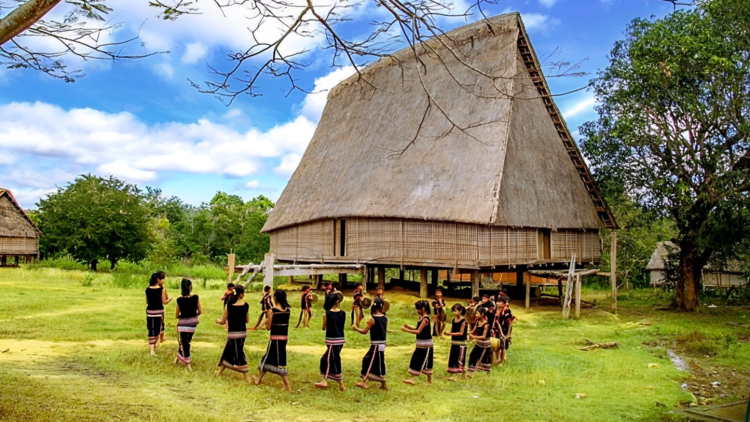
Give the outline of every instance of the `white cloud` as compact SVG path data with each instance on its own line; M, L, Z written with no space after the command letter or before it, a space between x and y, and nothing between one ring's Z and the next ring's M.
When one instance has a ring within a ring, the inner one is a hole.
M181 60L182 64L193 64L197 62L205 57L207 52L204 46L200 43L190 43L186 45L185 53L183 55Z
M521 13L522 20L527 31L533 32L539 30L542 32L546 33L553 28L558 25L561 21L555 18L551 18L547 15L539 13ZM539 0L542 2L548 2L552 4L557 0ZM506 8L502 13L508 13L514 10L510 8Z
M115 161L101 165L98 168L99 172L105 174L110 175L133 182L148 182L156 179L156 173L153 171L149 171L139 170L132 167L124 160L117 160Z
M321 116L327 100L327 95L331 89L344 80L355 73L353 66L346 66L337 69L326 75L315 80L315 85L313 93L307 95L303 103L302 115L311 121L318 122Z
M539 0L539 3L545 7L550 8L559 0Z
M156 65L156 71L160 74L168 79L172 79L174 77L174 73L175 73L174 69L170 64L166 62L159 63L161 64Z
M274 169L274 172L282 176L289 177L292 175L298 166L301 160L301 155L295 154L288 154L283 157L280 165Z
M565 119L568 119L581 113L592 111L595 109L593 107L596 103L596 99L593 97L588 97L574 104L569 108L562 112Z
M259 181L257 180L247 182L244 186L246 188L253 189L258 187L259 185Z

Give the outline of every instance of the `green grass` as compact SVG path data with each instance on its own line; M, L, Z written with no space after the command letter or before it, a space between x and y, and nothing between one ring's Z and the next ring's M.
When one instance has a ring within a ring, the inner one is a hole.
M417 321L409 295L387 292L393 303L389 313L391 333L386 354L390 391L362 391L352 385L358 378L361 359L369 344L368 337L349 330L343 355L346 392L317 390L311 383L318 381L318 360L325 349L322 330L290 330L289 365L293 394L283 392L280 378L268 375L263 386L246 386L238 374L212 375L227 337L223 328L212 323L220 314L223 279L207 279L205 286L197 281L195 292L200 295L204 312L193 343L194 372L172 365L176 350L174 304L167 305L167 342L154 358L148 355L145 324L145 298L138 281L118 287L111 274L98 274L94 279L87 272L38 268L0 269L0 420L369 420L514 421L629 421L678 420L670 411L694 398L679 387L688 375L675 369L666 355L666 348L676 344L696 356L710 350L710 363L749 372L750 346L742 340L747 333L748 309L706 308L696 315L653 310L653 305L667 298L647 289L621 297L619 318L603 310L610 306L605 292L585 290L584 299L597 299L601 309L584 310L581 320L562 320L556 307L538 307L526 312L515 301L512 308L519 317L508 364L494 368L490 377L479 373L475 379L454 383L447 382L445 371L449 342L436 341L434 385L411 387L403 383L415 338L397 330L404 323ZM246 351L251 366L257 365L267 345L267 332L249 332ZM598 342L618 341L622 348L580 352L585 338ZM253 292L246 299L251 305L251 322L257 318L260 293ZM290 293L295 325L298 314L299 293ZM317 303L312 326L318 327L322 310ZM574 399L575 393L587 393L585 400Z

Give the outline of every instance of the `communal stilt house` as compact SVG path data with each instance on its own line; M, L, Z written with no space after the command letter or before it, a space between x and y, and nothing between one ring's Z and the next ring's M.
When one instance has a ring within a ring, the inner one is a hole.
M5 189L0 188L0 266L18 265L20 258L24 258L27 262L32 262L38 256L39 250L39 238L43 235L40 231L24 211L15 199L10 191Z
M519 14L512 12L459 28L414 49L408 48L384 58L332 89L319 125L299 165L262 229L270 234L272 251L279 262L302 264L365 264L383 284L384 268L416 269L436 275L439 269L471 274L475 293L481 273L507 272L520 287L529 276L527 270L536 266L567 268L574 252L580 266L600 261L599 230L617 227L611 212L604 201L554 101Z

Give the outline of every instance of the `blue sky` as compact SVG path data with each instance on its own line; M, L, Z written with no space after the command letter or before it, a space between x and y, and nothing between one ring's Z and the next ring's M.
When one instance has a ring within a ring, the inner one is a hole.
M242 96L229 107L213 97L197 92L187 80L203 81L208 79L208 64L223 64L227 52L248 46L247 19L238 11L224 17L206 1L202 15L186 16L175 22L159 21L145 0L109 0L116 12L115 20L124 24L114 38L138 32L148 49L171 52L135 61L79 63L70 58L71 67L80 66L87 76L70 85L32 71L0 69L0 187L10 188L25 208L33 208L39 198L83 173L111 174L137 184L160 187L167 196L175 195L194 205L206 202L219 190L249 198L262 194L276 201L311 138L325 103L325 93L285 95L286 84L271 80L264 81L261 97ZM673 10L671 4L656 0L501 0L487 11L493 15L508 11L520 11L539 57L558 51L549 61L582 61L581 70L590 74L581 78L550 78L548 82L555 94L585 86L591 77L606 66L608 53L631 19L663 15ZM328 89L349 74L347 69L329 68L327 53L313 50L317 43L297 39L298 44L313 48L304 60L311 65L297 75L306 88ZM595 117L593 96L585 91L555 98L572 130ZM358 8L346 30L356 35L371 20L372 7ZM463 25L460 20L444 22L446 29ZM65 10L54 10L60 16Z

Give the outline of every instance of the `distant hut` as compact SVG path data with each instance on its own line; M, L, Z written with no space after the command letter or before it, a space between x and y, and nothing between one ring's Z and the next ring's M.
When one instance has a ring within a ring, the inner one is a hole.
M741 262L737 261L731 261L726 264L725 268L714 268L709 263L702 271L702 281L704 287L718 288L721 289L740 288L748 286L748 280L743 271ZM653 286L661 286L665 284L665 261L668 257L670 251L679 252L679 247L668 241L658 243L647 266L650 274L650 284Z
M0 266L9 266L8 257L15 258L15 265L19 264L19 258L24 257L29 262L33 262L34 258L38 256L39 250L39 238L43 235L37 227L24 211L15 199L10 191L5 189L0 188Z
M617 227L611 212L602 199L592 177L552 97L519 14L511 12L448 32L443 39L459 53L454 55L442 44L430 40L428 49L417 46L424 68L421 79L441 106L471 137L454 128L434 105L424 119L415 142L409 142L416 135L427 106L411 49L405 49L362 70L366 83L354 76L337 85L330 93L320 123L300 163L262 229L270 234L272 252L281 263L363 264L378 269L379 282L383 284L383 267L431 270L435 281L439 268L471 273L506 272L520 285L529 266L566 267L574 252L580 265L600 261L599 229ZM465 63L498 79L492 83L456 60L459 54ZM494 96L499 91L511 94Z

